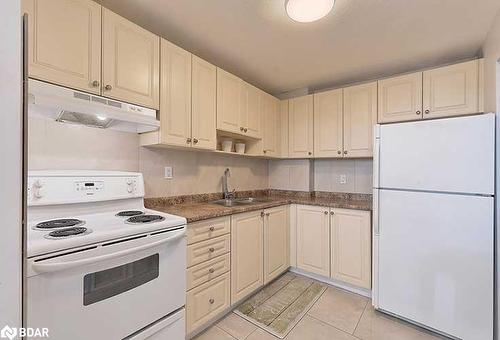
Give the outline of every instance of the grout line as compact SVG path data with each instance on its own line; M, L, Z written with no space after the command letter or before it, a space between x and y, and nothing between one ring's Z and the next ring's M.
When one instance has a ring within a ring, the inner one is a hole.
M335 329L342 332L343 333L348 335L357 339L362 339L350 333L326 322L313 316L314 315L307 314L309 317L325 325Z
M367 301L363 310L363 311L360 316L352 334L353 336L354 334L355 333L360 322L362 317L363 317L365 313L367 308L370 301Z
M236 340L239 340L231 334L215 324L213 327L215 327L222 331L222 332L227 334L232 338ZM210 328L207 330L208 331Z

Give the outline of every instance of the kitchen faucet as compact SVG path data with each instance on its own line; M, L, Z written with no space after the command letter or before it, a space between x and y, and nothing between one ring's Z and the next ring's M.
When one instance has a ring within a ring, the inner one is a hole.
M226 168L224 172L224 175L222 179L222 186L224 199L228 200L236 198L235 197L235 190L229 191L228 184L228 177L230 177L230 169L228 168Z

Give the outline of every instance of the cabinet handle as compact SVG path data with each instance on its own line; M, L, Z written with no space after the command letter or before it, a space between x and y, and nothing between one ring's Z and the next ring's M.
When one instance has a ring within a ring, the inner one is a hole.
M267 154L267 150L263 150L264 155L266 152Z
M240 131L242 131L243 133L244 129L243 127L242 127L240 127Z
M248 129L246 128L244 128L244 132L246 133Z
M332 211L331 210L330 215L334 215L334 212Z
M312 155L312 152L308 152L308 155Z
M197 144L198 143L198 139L194 138L193 141L194 144Z
M429 114L430 112L429 108L428 110L427 108L424 112L426 113L424 114Z
M209 271L209 273L214 273L215 270L212 268L210 268Z
M262 218L265 216L265 213L262 211L260 215Z
M207 250L210 250L208 251L212 253L216 250L212 247Z
M189 143L187 144L191 143L192 139L191 138L187 138L186 143Z
M100 86L100 82L96 80L95 80L90 84L94 87L99 87Z
M213 298L211 298L210 300L209 298L209 303L212 304L215 302Z
M343 153L339 150L338 152L337 150L337 154L341 155L339 154Z
M270 213L267 213L265 214L267 218L268 217L270 216Z
M212 233L215 229L212 225L209 229Z
M415 112L417 113L415 114L420 115L421 113L421 111L419 110Z
M345 151L342 153L346 154L349 152Z
M324 211L324 213L326 216L329 212L328 211Z
M112 86L108 84L108 85L105 86L104 89L109 91L110 90L112 89Z

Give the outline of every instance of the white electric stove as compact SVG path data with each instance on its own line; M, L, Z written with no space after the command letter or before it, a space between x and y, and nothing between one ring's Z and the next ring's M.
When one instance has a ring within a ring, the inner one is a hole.
M186 264L186 218L150 210L144 208L144 186L142 174L125 172L81 171L33 171L28 174L28 215L27 326L49 328L50 337L54 339L173 339L184 339L185 272Z

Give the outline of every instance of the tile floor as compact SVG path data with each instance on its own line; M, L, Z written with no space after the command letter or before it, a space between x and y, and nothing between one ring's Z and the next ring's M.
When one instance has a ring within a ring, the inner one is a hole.
M429 340L444 339L407 323L374 311L369 300L364 297L329 286L323 294L307 313L285 338L287 340L355 340L359 339L366 340ZM235 314L231 313L199 336L194 340L279 340L277 338Z

